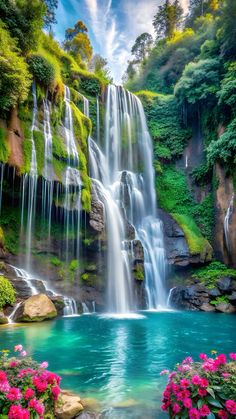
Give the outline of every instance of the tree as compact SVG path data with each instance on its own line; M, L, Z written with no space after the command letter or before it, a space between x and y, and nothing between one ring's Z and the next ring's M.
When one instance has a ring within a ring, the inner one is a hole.
M46 13L44 17L44 26L50 30L51 30L53 24L57 23L56 18L56 10L58 6L58 0L44 0L46 7Z
M140 62L144 61L144 60L150 51L151 47L153 43L153 39L151 35L148 33L144 33L137 37L137 38L134 45L133 46L131 52L134 56L136 60L136 62L140 63Z
M108 63L108 61L100 55L99 54L95 54L92 58L91 63L90 61L89 69L94 72L97 72L101 70L104 70Z
M77 21L73 28L68 28L65 33L65 40L67 41L71 41L76 35L80 33L85 34L89 31L88 30L85 24L81 21Z
M83 33L79 33L73 37L71 41L66 41L64 44L66 51L70 52L71 55L79 61L83 60L88 62L91 60L93 51L89 38L88 38L87 34Z
M171 38L176 30L179 28L182 22L183 13L183 9L180 5L179 0L175 0L173 4L168 0L166 0L163 5L159 6L157 14L154 16L153 25L158 39L164 37Z
M1 19L6 26L10 33L12 37L16 39L19 47L24 54L33 49L33 50L37 48L38 42L40 36L40 32L43 26L43 18L45 14L46 10L45 3L40 0L36 0L32 1L28 0L17 0L13 1L9 0L0 0L0 13Z
M223 56L230 58L236 58L236 45L235 41L236 37L236 2L231 0L225 0L225 3L222 9L222 15L221 20L222 30L221 34L222 44L222 48L221 48Z
M213 59L200 60L196 63L192 62L186 66L182 76L179 80L175 87L175 94L178 100L182 104L186 102L192 104L201 103L207 99L209 105L211 97L212 98L216 99L216 94L219 88L219 81L220 83L219 74L219 62L217 58Z

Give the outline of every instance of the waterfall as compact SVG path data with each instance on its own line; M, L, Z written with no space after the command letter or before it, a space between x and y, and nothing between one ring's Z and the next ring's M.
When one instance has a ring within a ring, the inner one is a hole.
M78 316L78 311L76 303L74 299L72 298L64 297L64 302L65 306L63 316L64 314L64 317Z
M136 96L120 87L109 84L106 101L105 128L105 139L101 149L90 137L89 141L90 161L90 171L97 189L99 197L105 206L108 247L108 310L123 313L135 309L130 262L126 249L123 214L125 213L127 220L134 225L137 239L141 241L144 249L145 284L148 309L157 309L166 305L167 298L164 285L166 265L162 228L162 224L157 215L156 198L154 177L152 141L148 131L145 115L141 102ZM84 101L84 110L88 103Z
M100 144L100 115L99 100L99 96L97 96L96 106L97 114L97 137L96 139L98 144Z
M226 214L224 220L224 231L226 246L228 251L230 251L229 231L229 225L231 217L233 213L234 205L234 193L233 193L230 200L229 205L227 209Z
M8 322L9 324L13 324L14 322L14 317L16 312L20 306L21 306L22 302L20 302L16 304L13 309L9 317L8 318Z

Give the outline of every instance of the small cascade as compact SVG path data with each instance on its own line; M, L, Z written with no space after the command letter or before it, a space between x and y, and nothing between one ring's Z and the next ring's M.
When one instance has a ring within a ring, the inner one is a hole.
M64 311L63 313L64 317L79 316L77 306L75 300L72 298L64 297L64 305L65 303Z
M93 301L92 302L93 313L96 313L96 303L97 302Z
M20 307L22 302L17 303L14 307L13 310L8 318L8 322L9 324L13 324L14 322L14 318L15 314L17 311L19 307Z
M27 183L28 194L27 207L27 216L26 239L26 269L31 271L31 253L33 230L33 224L35 217L36 206L37 192L37 187L38 175L37 164L36 151L34 139L34 132L36 125L36 119L38 110L37 106L36 87L35 82L33 82L32 90L33 96L33 113L31 131L31 137L32 151L31 160L30 171L29 175L25 175L23 182ZM22 203L23 203L23 215L24 213L25 184L23 185L24 191Z
M170 308L171 308L171 300L173 291L177 288L175 287L174 287L170 289L167 301L167 307Z
M44 133L45 153L44 158L44 167L42 185L42 214L44 218L48 223L48 232L50 238L52 208L54 183L53 181L54 177L54 173L52 163L52 136L50 118L50 109L51 105L47 97L43 100L44 114L44 119L43 123Z
M233 214L234 206L234 193L233 193L230 200L229 205L227 209L226 214L224 220L224 231L226 246L228 251L230 251L229 231L229 226L232 214Z
M84 302L80 303L82 304L83 314L90 314L90 312L86 303Z
M97 114L97 130L96 139L98 144L100 144L100 113L99 100L99 96L97 96L96 106Z

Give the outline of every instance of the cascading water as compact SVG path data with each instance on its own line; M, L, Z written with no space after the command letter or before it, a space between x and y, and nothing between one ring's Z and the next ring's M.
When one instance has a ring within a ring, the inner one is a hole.
M229 225L231 217L233 213L234 207L234 193L233 193L230 200L224 220L224 231L226 246L228 251L230 251L229 231Z
M151 138L149 134L142 104L138 98L121 87L110 85L107 92L105 124L105 141L103 145L104 153L92 139L89 139L91 175L95 180L100 199L104 202L106 214L106 223L108 239L108 301L109 311L125 313L135 308L135 304L132 293L132 280L130 270L130 261L128 257L125 242L124 224L122 214L125 213L128 221L134 225L136 232L136 238L142 242L145 256L145 281L148 309L157 309L166 305L166 295L164 286L165 272L165 255L161 221L157 218L156 198L154 182L154 170L152 164L153 155Z

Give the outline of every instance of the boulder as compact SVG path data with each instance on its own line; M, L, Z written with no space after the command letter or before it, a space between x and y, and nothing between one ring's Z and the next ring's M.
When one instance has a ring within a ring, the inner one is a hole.
M56 410L55 412L56 418L61 419L72 419L78 417L79 414L84 408L81 402L81 398L77 395L65 390L63 390L56 406Z
M0 324L7 324L8 323L8 319L2 311L0 311Z
M217 281L217 285L220 290L226 292L231 290L232 279L229 277L223 277L221 278Z
M221 295L221 293L218 288L214 287L216 288L209 289L209 290L208 292L211 297L217 297Z
M233 291L233 293L227 298L231 301L236 301L236 291Z
M206 312L215 312L215 307L212 305L208 303L204 303L200 306L200 310Z
M233 308L233 305L229 303L221 303L217 305L216 306L216 310L223 313L234 313L236 310L234 306Z
M55 306L51 300L49 299L47 295L43 294L39 294L30 297L22 304L16 312L15 319L19 322L38 322L51 319L57 317L57 311Z

